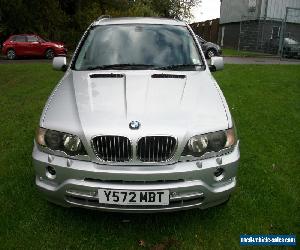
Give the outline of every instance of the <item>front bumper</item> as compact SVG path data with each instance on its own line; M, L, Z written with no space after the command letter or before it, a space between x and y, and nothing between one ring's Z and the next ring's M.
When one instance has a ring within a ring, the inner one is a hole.
M157 212L188 209L197 207L202 209L217 205L226 201L236 185L236 176L238 163L240 155L238 145L236 145L233 151L229 154L221 156L217 163L216 158L212 158L199 161L183 162L179 162L175 164L159 166L129 166L101 165L91 162L75 160L69 160L65 157L53 156L49 156L49 154L41 152L35 145L33 151L33 162L36 173L36 184L39 189L48 200L57 204L68 207L72 206L111 211L126 212ZM99 188L108 189L139 190L170 190L170 204L166 206L148 206L116 205L100 204L97 192ZM47 166L51 166L55 168L56 172L56 179L50 178L46 171ZM220 167L224 169L223 176L216 178L213 173Z
M55 48L54 51L56 56L63 56L67 55L67 50L64 46L63 48Z

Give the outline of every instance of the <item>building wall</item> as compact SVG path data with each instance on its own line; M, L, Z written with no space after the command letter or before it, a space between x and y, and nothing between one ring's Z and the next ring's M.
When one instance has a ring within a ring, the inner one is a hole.
M274 54L277 54L279 48L280 38L281 34L284 37L290 37L300 42L300 24L294 23L287 23L285 27L284 34L280 33L281 32L282 22L274 20L267 20L264 22L260 22L256 20L253 20L248 22L241 25L241 23L232 23L224 24L220 25L219 32L219 44L226 48L230 48L251 51L256 51ZM279 27L279 33L275 34L273 34L274 30L274 27ZM222 41L222 30L224 30L223 42Z
M285 35L283 36L288 37L289 37L294 39L300 42L300 23L287 23L285 30Z
M238 47L239 42L240 24L238 23L228 23L220 26L219 31L219 43L222 47L229 48L237 49ZM223 37L222 35L223 33Z
M280 38L285 37L290 37L300 41L300 0L222 0L221 7L220 25L219 32L219 42L221 46L243 50L259 51L277 54L279 48ZM285 24L286 11L287 7L294 8L289 10L286 22Z
M222 24L234 22L239 22L246 19L249 20L253 20L257 19L260 15L261 9L261 4L262 0L222 0L221 4L220 13L220 24ZM254 5L256 6L251 9L251 6L255 6ZM250 12L248 11L251 10Z
M254 20L266 18L271 19L285 19L286 7L300 8L300 0L222 0L221 4L220 15L220 24L222 24L234 22L238 22L248 20ZM294 22L299 23L299 17L293 18L291 16L289 22ZM250 7L254 5L256 7Z
M267 18L272 19L280 19L284 20L285 19L286 11L286 7L299 8L300 10L300 0L264 0L265 4L267 3L268 4L267 13ZM300 23L300 18L299 13L293 13L291 11L287 21L290 22Z

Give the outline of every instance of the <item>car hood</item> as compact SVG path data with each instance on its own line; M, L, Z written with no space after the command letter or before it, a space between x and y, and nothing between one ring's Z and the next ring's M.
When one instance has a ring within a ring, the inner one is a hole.
M73 71L69 70L61 82L53 92L44 110L44 114L41 121L41 127L74 133L81 134L89 141L94 135L125 135L131 138L146 135L172 135L180 137L226 129L230 126L228 120L230 115L227 111L227 105L221 91L210 73L206 71L192 71L186 72L166 71L162 74L156 71L125 71L121 73L112 71L107 72L101 71ZM130 121L139 121L141 126L138 131L129 129Z

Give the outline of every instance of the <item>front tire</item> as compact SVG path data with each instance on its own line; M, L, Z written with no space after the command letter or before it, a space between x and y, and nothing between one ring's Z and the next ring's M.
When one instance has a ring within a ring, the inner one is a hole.
M8 60L12 60L16 59L16 54L14 50L13 49L9 49L7 52L7 58Z
M53 50L51 49L47 49L45 55L46 59L53 59L55 55Z
M214 49L208 49L208 52L207 50L206 55L207 59L211 59L209 58L213 57L217 55L217 51Z

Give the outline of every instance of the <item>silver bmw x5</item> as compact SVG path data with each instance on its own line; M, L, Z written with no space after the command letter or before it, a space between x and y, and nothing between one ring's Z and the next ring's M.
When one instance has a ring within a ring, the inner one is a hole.
M193 208L206 208L226 202L236 185L236 177L239 158L239 146L232 118L223 94L210 71L223 68L223 58L214 57L208 65L200 46L191 28L184 21L156 18L117 18L101 17L90 25L80 41L68 66L65 57L56 57L53 61L53 68L66 72L49 97L42 114L33 149L33 161L36 173L36 185L46 198L50 201L63 206L76 206L109 211L140 212L152 212L169 211Z

